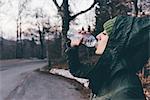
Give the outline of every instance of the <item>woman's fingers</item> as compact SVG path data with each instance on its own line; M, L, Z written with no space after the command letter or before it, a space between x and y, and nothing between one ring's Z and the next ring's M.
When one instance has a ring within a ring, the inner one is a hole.
M79 46L82 40L82 38L78 38L74 39L71 39L71 46L74 47L75 46Z

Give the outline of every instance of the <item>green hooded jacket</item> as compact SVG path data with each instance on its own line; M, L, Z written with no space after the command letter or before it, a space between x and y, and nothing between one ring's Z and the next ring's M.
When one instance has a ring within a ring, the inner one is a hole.
M136 74L144 65L148 60L149 56L150 58L149 52L150 44L149 46L150 30L150 17L141 17L141 18L129 16L118 16L115 22L111 33L109 37L108 43L104 52L99 59L99 60L96 65L93 65L93 66L80 63L80 60L78 56L78 47L72 47L72 48L68 46L68 49L66 50L67 58L70 70L70 71L74 76L82 78L88 78L90 82L89 86L92 90L93 93L96 94L96 100L145 100L145 97L143 93L143 89L140 81L137 75Z

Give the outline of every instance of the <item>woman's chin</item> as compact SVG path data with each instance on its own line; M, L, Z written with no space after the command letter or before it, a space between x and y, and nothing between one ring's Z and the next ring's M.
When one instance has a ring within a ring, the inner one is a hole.
M100 51L96 49L95 54L100 55L103 53L101 52Z

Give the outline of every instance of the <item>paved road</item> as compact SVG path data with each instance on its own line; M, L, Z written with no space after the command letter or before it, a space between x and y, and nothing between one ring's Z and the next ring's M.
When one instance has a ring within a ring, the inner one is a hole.
M44 61L39 61L41 60L35 61L37 60L31 61L22 61L18 60L20 61L10 61L6 62L2 61L0 63L0 100L86 100L81 94L78 90L77 92L75 85L71 84L71 83L59 78L54 75L46 74L36 71L32 71L34 70L41 67L45 66L47 63Z
M33 70L44 66L47 64L46 61L36 60L1 60L0 63L0 100L4 100L5 96L6 98L10 92L23 81L27 74L28 73Z

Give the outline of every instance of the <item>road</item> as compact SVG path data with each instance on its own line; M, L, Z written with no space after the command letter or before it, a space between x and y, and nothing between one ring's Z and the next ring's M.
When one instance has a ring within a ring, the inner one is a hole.
M32 71L34 70L42 67L46 65L47 64L45 61L37 60L30 61L30 60L25 61L19 60L15 60L13 61L1 61L0 64L0 100L86 100L76 88L76 86L66 81L65 80L50 74L46 74L36 71Z

